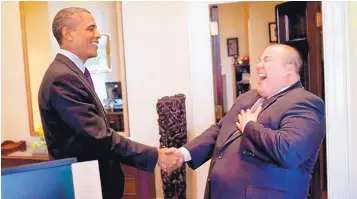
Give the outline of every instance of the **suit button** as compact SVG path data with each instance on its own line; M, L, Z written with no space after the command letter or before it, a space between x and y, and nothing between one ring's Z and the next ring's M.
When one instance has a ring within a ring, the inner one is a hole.
M211 180L209 177L207 181L209 184Z
M221 152L218 157L220 159L224 158L223 157L223 154Z

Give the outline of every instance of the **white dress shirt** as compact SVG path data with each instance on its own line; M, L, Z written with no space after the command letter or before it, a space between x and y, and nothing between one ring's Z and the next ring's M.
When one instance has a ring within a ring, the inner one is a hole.
M68 51L63 49L59 49L58 53L63 55L70 59L71 61L75 63L75 64L82 72L83 74L85 70L85 66L81 59L77 56L71 52Z
M184 147L182 147L178 149L183 153L184 157L184 161L187 162L191 160L192 158L189 151ZM273 96L285 90L291 86L287 87L281 89L273 95L270 96L266 99L268 99ZM259 97L258 101L260 99Z

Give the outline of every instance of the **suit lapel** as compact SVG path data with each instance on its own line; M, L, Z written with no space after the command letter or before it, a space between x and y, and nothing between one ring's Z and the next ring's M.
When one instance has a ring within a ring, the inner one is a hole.
M246 102L243 101L241 105L241 108L238 108L237 112L235 113L233 122L228 124L227 125L226 129L223 131L228 132L225 136L227 137L223 138L224 141L225 139L224 145L223 143L222 147L234 140L242 135L241 131L240 131L236 125L236 123L238 120L238 115L242 109L245 110L252 107L256 101L260 98L259 94L257 92L251 95L253 96L248 98L253 99Z
M104 119L108 127L109 125L109 124L106 117L105 111L96 93L90 85L87 79L84 75L82 71L68 58L65 56L61 54L57 54L55 58L55 60L58 60L62 62L69 68L77 74L79 78L82 82L85 85L86 89L90 91L94 97L95 101L96 101L99 112L101 112Z
M68 58L65 56L61 54L57 54L55 58L56 59L62 62L73 71L77 74L81 81L83 82L87 89L91 91L93 95L95 92L91 86L90 85L87 79L84 75L82 71Z
M279 93L274 96L271 97L262 104L262 110L258 116L264 111L271 105L276 102L276 101L279 97L283 96L291 90L302 87L302 85L300 81L298 81L287 89L282 92ZM226 140L222 146L223 147L241 136L242 134L242 133L237 127L235 123L236 122L238 121L238 117L237 116L234 120L233 124L229 124L229 127L227 128L227 132L229 132L228 136L227 136ZM253 105L252 103L248 108L251 108L254 104L259 98L261 96L257 95L253 101ZM237 115L239 114L238 112Z

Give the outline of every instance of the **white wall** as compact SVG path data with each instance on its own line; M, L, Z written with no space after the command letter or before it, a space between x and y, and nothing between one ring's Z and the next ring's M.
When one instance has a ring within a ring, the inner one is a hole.
M349 194L350 192L349 198L357 198L357 188L356 190L357 182L357 154L356 149L357 149L356 145L357 137L356 131L357 127L356 121L357 121L357 90L355 87L357 84L357 69L356 65L357 49L357 37L356 39L357 31L357 2L349 2L350 6L350 37L351 57L350 55L351 61L351 70L349 74L350 76L350 84L351 86L349 90L350 92L349 94L351 110L350 113L350 121L349 121L351 132L348 139L350 143L349 144L350 148L349 149L349 166L350 170L349 183Z
M234 57L227 57L227 38L237 37L239 44L239 57L249 56L248 39L248 3L237 2L239 3L227 3L218 5L219 21L220 50L221 57L222 75L226 75L226 82L225 86L226 94L223 95L223 101L224 111L227 112L232 105L234 100L235 100L233 84L234 84L233 70Z
M25 83L24 68L21 34L21 28L18 2L2 2L1 5L1 62L1 119L1 141L9 140L13 140L17 141L22 140L30 140L28 116L27 108Z
M257 58L261 55L265 47L270 44L269 39L269 35L268 22L275 22L275 6L283 2L274 1L276 2L250 2L248 7L249 11L248 28L249 46L250 66L250 78L251 88L256 88L256 80L257 76L255 67L258 60Z
M214 120L213 83L209 29L209 12L207 3L189 2L122 2L125 55L129 109L130 134L132 139L144 143L155 146L159 146L159 139L156 106L157 100L163 96L181 93L186 95L186 105L189 138L195 137L211 124ZM207 164L194 173L188 168L188 198L203 198L203 192L208 170ZM162 197L162 185L157 170L156 175L156 188L158 197Z

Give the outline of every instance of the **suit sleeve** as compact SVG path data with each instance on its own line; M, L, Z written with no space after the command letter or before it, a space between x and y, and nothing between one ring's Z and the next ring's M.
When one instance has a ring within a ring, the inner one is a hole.
M308 101L299 102L283 115L280 127L280 129L276 131L266 128L261 124L251 121L247 123L243 133L242 146L247 146L248 149L254 153L255 150L261 151L273 160L273 162L284 168L291 168L296 167L308 159L311 155L317 151L325 135L325 129L324 106L322 100L315 100L316 104ZM259 157L260 153L256 153L257 157L262 159L266 159L266 157ZM248 144L248 142L252 142L254 144Z
M56 78L52 85L50 98L52 106L56 110L63 121L83 140L85 145L95 148L93 156L99 158L105 156L112 156L120 159L125 164L136 167L143 170L154 171L158 157L157 149L156 148L145 145L129 140L118 134L113 129L108 128L103 118L95 105L91 101L91 95L87 93L82 82L75 76L71 76L67 74Z
M227 118L231 114L227 113L216 125L213 125L207 129L200 135L182 147L185 147L189 152L191 156L191 161L188 162L188 166L189 166L193 169L195 169L199 167L207 161L212 158L216 142L218 136L223 123ZM235 101L231 108L228 112L230 112L236 105L238 101L241 97L240 97L235 100Z
M184 147L188 150L191 156L191 161L187 164L193 169L195 169L199 167L207 161L212 157L216 141L217 138L220 130L221 125L220 121L217 125L213 125L202 133L202 134L197 137L190 142L183 146Z

